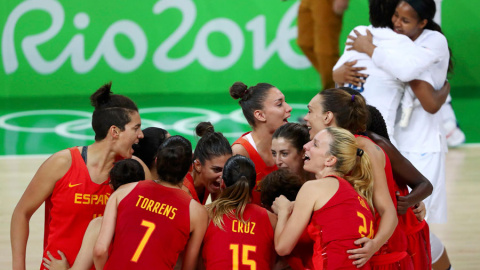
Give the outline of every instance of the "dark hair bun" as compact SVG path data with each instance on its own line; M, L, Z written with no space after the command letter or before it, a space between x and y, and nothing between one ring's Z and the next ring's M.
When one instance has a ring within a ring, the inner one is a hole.
M211 122L200 122L196 127L195 131L197 135L197 136L202 137L205 135L216 132L215 131L213 125L212 126Z
M112 92L111 91L111 86L112 82L108 82L110 83L105 84L90 96L91 105L96 109L103 107L103 105L104 105L110 102Z
M244 98L242 97L246 94L246 90L249 88L244 83L240 82L235 82L230 88L230 95L235 99Z

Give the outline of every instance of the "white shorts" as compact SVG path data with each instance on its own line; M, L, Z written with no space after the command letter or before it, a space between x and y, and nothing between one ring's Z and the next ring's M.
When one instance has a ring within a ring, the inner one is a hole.
M433 191L431 195L424 200L427 211L426 218L427 222L431 224L437 223L438 224L442 224L447 222L447 211L446 190L445 167L445 153L441 152L425 153L401 152L404 157L408 159L431 183L433 186Z

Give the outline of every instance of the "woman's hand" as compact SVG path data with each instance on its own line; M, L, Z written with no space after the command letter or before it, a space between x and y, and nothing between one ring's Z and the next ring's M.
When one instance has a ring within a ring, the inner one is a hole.
M353 254L347 257L355 261L351 262L358 267L357 268L364 266L367 261L371 258L378 249L376 246L375 240L367 237L363 237L355 241L354 244L356 245L363 246L360 248L346 251L348 252L346 253Z
M424 203L422 202L421 202L414 206L414 207L413 211L419 221L423 221L426 215L426 208Z
M349 34L348 39L353 40L351 41L346 43L346 45L351 47L347 47L347 51L354 50L361 53L365 53L369 55L371 57L376 47L373 43L373 37L370 31L367 28L366 33L366 35L362 35L356 30L354 30L356 37L350 35Z
M409 196L400 196L400 194L397 190L396 194L397 202L397 213L400 215L402 215L406 213L408 209L409 208L415 205L415 204L416 203L411 201Z
M282 196L277 197L273 203L272 205L272 209L274 212L274 213L278 215L280 212L284 212L288 215L292 213L294 202L289 201L285 196L281 195Z
M59 250L56 252L60 255L61 259L59 260L53 257L49 251L47 251L48 260L47 258L43 258L43 264L47 269L54 270L66 270L70 268L70 266L68 262L64 253Z
M336 83L340 85L345 84L345 83L354 85L360 88L362 83L365 83L365 79L369 75L359 72L367 69L364 67L352 67L357 63L357 59L353 61L344 63L344 64L335 70L333 72L333 78Z

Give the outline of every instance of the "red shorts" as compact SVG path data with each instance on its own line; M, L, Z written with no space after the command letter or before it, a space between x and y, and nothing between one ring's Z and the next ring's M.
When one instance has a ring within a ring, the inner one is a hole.
M371 267L372 270L413 270L415 269L413 265L411 257L405 252L393 252L387 254L377 255L373 256L370 261Z
M427 223L423 222L424 225L420 227L417 231L408 233L407 236L408 245L407 250L408 254L411 256L415 269L432 269L431 249L429 235L429 227Z

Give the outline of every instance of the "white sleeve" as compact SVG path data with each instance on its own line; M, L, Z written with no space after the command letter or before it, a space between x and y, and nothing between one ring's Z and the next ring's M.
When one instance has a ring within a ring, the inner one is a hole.
M427 50L432 54L437 61L441 61L445 59L450 57L448 46L448 43L444 35L439 32L435 31L429 31L425 39L422 40L421 44L417 45L417 47ZM435 85L433 70L430 68L418 75L415 79L425 81L434 87Z
M359 53L353 50L347 51L347 46L345 46L344 51L342 55L339 59L335 65L332 70L336 70L337 69L341 66L347 62L352 61L355 55L359 55L357 54ZM367 27L365 26L358 26L351 30L352 31L348 34L355 37L356 35L354 32L354 30L356 30L363 34L366 34L366 31ZM349 41L348 36L346 41Z
M427 70L423 72L416 77L415 80L419 80L424 81L428 83L433 86L435 85L434 83L433 76L430 70Z
M373 61L376 66L384 70L401 81L406 82L413 80L416 78L432 64L439 60L431 50L416 46L408 37L399 35L399 39L386 42L382 42L374 51L372 58Z

